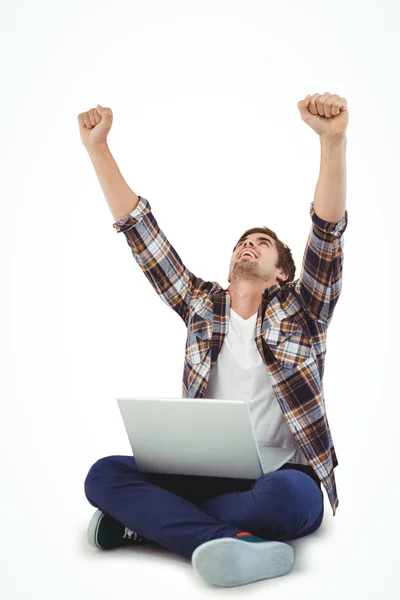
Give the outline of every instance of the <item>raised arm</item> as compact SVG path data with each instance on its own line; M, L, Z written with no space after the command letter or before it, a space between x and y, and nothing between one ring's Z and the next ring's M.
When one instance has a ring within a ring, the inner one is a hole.
M313 202L310 207L312 225L305 251L300 278L296 283L295 289L299 294L306 311L314 318L329 325L333 315L333 311L341 292L342 281L344 241L342 235L347 226L348 217L346 209L346 153L347 139L346 134L349 117L347 102L344 97L326 92L322 95L318 94L310 95L297 104L302 118L319 136L321 147L321 158L320 171Z
M123 232L134 258L161 299L179 315L187 325L189 314L189 305L193 297L210 290L213 283L202 280L189 271L158 225L148 201L144 198L135 194L125 181L109 149L106 138L111 127L112 119L111 109L93 109L79 115L81 138L92 162L110 210L116 222L112 225L118 233Z
M113 120L113 114L111 108L96 107L78 115L81 140L88 153L93 165L103 192L113 217L117 221L135 209L139 201L138 197L126 183L108 147L107 137L111 129Z

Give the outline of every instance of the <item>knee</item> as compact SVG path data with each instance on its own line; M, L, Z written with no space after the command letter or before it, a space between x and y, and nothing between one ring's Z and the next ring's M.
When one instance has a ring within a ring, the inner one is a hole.
M286 520L293 520L297 521L302 519L307 515L311 521L317 520L323 508L323 496L319 487L309 476L300 471L289 469L287 470L277 471L271 474L261 477L256 483L255 487L261 491L264 488L268 496L268 502L273 502L276 513Z
M93 464L89 470L85 479L84 484L85 494L90 503L93 501L94 493L96 489L98 489L100 483L103 475L109 469L112 464L114 456L108 456L99 459Z

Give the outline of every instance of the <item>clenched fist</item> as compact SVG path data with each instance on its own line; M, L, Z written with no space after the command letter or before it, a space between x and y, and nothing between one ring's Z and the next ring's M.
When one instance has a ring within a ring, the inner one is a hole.
M98 104L96 108L92 108L88 111L79 114L78 117L81 139L83 144L86 148L106 142L107 136L111 128L113 120L113 114L111 108L104 108Z

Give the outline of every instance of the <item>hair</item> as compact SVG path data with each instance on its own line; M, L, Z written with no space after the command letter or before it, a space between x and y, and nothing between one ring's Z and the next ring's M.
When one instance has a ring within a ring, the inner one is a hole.
M278 259L275 267L282 269L288 274L288 278L284 281L278 280L280 286L282 287L287 283L294 280L296 268L290 248L281 241L277 236L275 232L264 226L265 227L256 227L245 231L241 236L233 249L233 253L235 251L239 243L247 236L254 233L263 233L271 237L275 242L275 246L278 253Z

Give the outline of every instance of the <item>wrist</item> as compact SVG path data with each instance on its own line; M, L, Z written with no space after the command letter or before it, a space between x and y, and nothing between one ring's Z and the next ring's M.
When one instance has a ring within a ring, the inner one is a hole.
M347 141L347 136L345 135L338 136L332 137L334 136L321 135L320 138L320 143L322 144L335 146L346 145Z
M92 143L85 145L86 149L89 154L102 154L109 151L109 148L106 140L105 142L100 142Z

